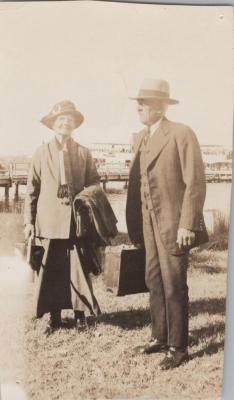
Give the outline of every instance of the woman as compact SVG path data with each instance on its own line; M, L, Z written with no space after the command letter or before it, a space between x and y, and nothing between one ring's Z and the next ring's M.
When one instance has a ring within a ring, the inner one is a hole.
M76 142L71 137L73 131L81 125L84 119L83 115L78 111L73 103L69 101L62 101L54 106L50 113L40 121L54 132L54 137L51 141L40 146L36 151L33 158L28 178L27 191L25 202L25 238L34 237L43 246L44 252L42 263L38 276L36 303L36 317L40 318L46 313L50 313L50 325L45 332L50 333L61 326L61 309L73 308L77 327L83 326L85 322L85 315L97 315L99 311L99 306L93 294L92 285L89 277L89 273L81 263L80 251L75 233L74 220L72 209L73 198L86 187L99 184L100 179L93 160L90 151Z

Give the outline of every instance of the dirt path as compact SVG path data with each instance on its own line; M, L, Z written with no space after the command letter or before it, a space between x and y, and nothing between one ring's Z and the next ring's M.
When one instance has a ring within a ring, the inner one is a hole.
M0 259L0 369L1 391L2 400L7 400L13 398L18 400L27 398L23 394L21 387L24 371L23 347L26 305L27 295L27 290L29 283L30 272L26 264L18 257L10 256L12 257L2 256Z

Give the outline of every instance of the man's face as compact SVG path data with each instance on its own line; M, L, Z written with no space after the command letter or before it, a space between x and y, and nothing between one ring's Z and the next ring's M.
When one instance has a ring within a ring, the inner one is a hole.
M65 137L68 136L70 136L75 128L75 119L73 115L72 114L68 114L66 113L67 114L62 114L58 116L54 122L53 127L53 129L56 133Z
M145 125L151 126L153 124L157 122L160 118L164 116L167 106L164 102L156 99L141 99L143 100L138 100L138 104L137 109L140 119L141 122Z

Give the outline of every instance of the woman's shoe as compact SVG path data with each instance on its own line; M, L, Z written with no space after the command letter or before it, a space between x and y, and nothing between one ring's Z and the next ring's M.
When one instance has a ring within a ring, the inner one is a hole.
M47 337L51 335L57 330L58 330L58 326L57 328L52 326L50 323L46 328L44 332L44 333Z
M81 332L82 331L84 331L88 329L88 327L87 323L86 318L82 319L77 319L76 322L76 329Z
M46 328L44 333L48 336L52 334L61 327L62 323L61 316L61 311L57 311L55 312L51 312L50 315L50 321L47 327Z
M74 312L75 316L75 321L76 329L79 331L83 331L87 329L88 328L87 321L85 315L83 311L76 311Z

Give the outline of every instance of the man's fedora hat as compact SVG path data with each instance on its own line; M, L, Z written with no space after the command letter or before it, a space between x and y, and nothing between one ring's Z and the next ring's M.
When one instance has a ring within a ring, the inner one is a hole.
M156 99L161 100L168 104L176 104L180 101L170 98L170 89L169 84L167 81L159 79L144 79L142 83L137 96L135 97L131 97L129 98L133 100L150 99Z
M76 109L75 105L70 101L62 101L58 103L57 103L52 109L49 114L42 118L40 122L47 126L47 127L51 129L53 128L53 124L55 120L59 115L64 114L71 114L74 116L75 120L75 128L79 127L82 123L84 120L84 116L77 110Z

